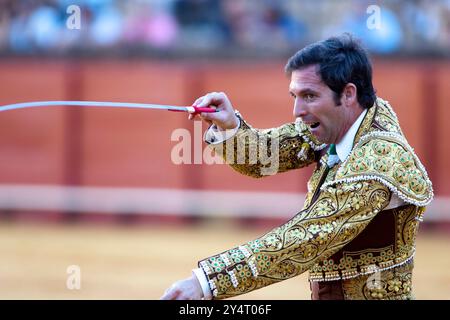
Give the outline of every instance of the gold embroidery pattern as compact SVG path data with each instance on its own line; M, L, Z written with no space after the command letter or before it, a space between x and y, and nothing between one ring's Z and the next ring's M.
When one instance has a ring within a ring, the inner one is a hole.
M309 269L320 260L330 257L358 235L378 212L388 204L390 193L386 187L375 181L366 181L350 184L340 184L335 187L330 187L320 193L317 201L285 224L269 232L258 239L249 242L242 246L245 250L237 248L201 261L199 265L203 268L213 286L213 295L219 299L237 295L298 275ZM237 253L240 262L234 260L228 267L223 260L224 254L230 257ZM232 284L230 273L236 276L236 285ZM256 272L240 272L244 270L256 269Z
M312 175L308 181L307 186L307 192L304 205L304 208L307 208L310 204L312 200L314 194L327 168L326 166L326 162L328 158L328 155L324 155L321 159L320 163L318 163ZM336 173L335 169L333 173Z
M339 261L331 259L326 259L314 265L310 270L310 281L316 281L348 279L375 272L390 269L403 264L412 259L415 253L415 240L419 224L418 217L424 209L410 205L392 210L396 220L395 225L395 243L385 248L372 249L368 249L356 252L350 252L344 251Z
M397 222L396 239L396 246L398 251L397 258L396 256L397 261L403 261L411 257L414 253L414 248L419 225L420 216L424 208L417 207L413 206L409 206L394 210Z
M325 184L322 188L343 181L376 180L385 184L391 191L395 193L406 202L416 205L421 206L429 204L433 196L432 186L425 170L417 157L413 154L411 149L400 136L381 132L375 132L362 137L358 144L352 151L337 173L335 181L331 181Z
M378 113L380 108L379 106L378 99L377 100L371 108L369 108L355 136L354 143L354 144L358 141L359 141L362 136L376 129L373 125L374 118L377 113Z
M311 281L328 281L349 279L366 274L371 274L377 271L390 269L406 262L414 256L414 248L410 244L406 245L403 245L394 250L393 245L385 248L366 250L359 252L345 252L337 264L333 259L326 259L315 265L311 269L309 279Z
M386 101L378 98L374 106L369 109L356 135L352 152L344 162L329 171L324 184L320 186L325 170L326 155L321 158L322 165L317 167L308 183L308 191L304 208L293 219L255 240L233 249L200 261L199 265L207 276L215 298L222 299L245 293L300 274L311 269L310 280L319 281L342 279L346 298L383 299L410 298L412 265L411 261L414 254L414 245L418 224L424 211L424 206L430 202L433 196L432 187L425 170L411 148L403 137L395 113ZM250 148L265 146L274 138L280 138L280 172L303 167L315 161L314 150L320 150L319 142L313 140L305 125L292 123L274 129L264 130L252 129L241 117L241 127L234 138L234 148L231 153L237 158L237 145L244 145L247 155ZM391 192L395 192L401 198L412 205L396 211L396 241L388 247L345 253L340 261L334 261L330 258L354 239L389 202ZM231 166L237 171L250 176L259 178L264 164L237 163L233 162ZM367 279L381 269L382 287L366 287ZM315 192L319 197L313 199Z
M376 114L375 118L375 122L385 130L390 132L394 132L403 135L403 134L399 125L397 116L391 107L388 102L380 98L378 98L376 103L381 106Z
M398 120L397 116L392 108L388 102L378 97L376 101L372 107L368 110L366 115L355 136L354 143L358 142L362 136L375 131L386 131L395 133L399 134L403 136Z
M416 155L405 139L398 123L398 118L389 103L378 97L373 107L369 109L355 137L355 146L349 156L341 166L336 176L336 180L323 186L329 185L344 180L348 182L369 179L376 179L384 184L406 202L419 206L424 206L430 203L433 197L432 184L425 169Z
M368 275L362 276L348 280L343 280L342 285L345 299L360 300L378 300L382 299L393 300L407 300L414 299L412 292L412 277L413 263L412 261L396 268L388 270L382 271L374 275Z
M272 143L276 141L278 144L278 157L279 166L277 172L271 173L281 173L286 171L303 167L309 165L315 161L314 151L325 147L325 145L321 145L317 140L309 131L306 125L302 123L289 123L277 128L258 130L251 127L237 111L236 115L240 118L241 125L235 136L229 140L231 140L232 151L227 150L228 145L226 141L217 145L209 145L214 149L216 154L221 155L225 160L233 169L242 174L257 178L268 176L262 173L264 169L268 169L268 165L260 162L260 152L265 152L271 155ZM250 154L254 155L255 162L251 163Z

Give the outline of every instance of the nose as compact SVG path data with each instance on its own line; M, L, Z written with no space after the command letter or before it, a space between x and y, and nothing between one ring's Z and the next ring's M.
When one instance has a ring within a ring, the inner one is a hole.
M302 118L306 116L307 115L307 111L303 105L302 105L301 101L302 100L297 97L295 99L293 110L293 114L294 118Z

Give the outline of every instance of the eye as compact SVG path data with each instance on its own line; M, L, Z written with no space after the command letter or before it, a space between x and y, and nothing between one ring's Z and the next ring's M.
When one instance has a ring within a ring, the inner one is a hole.
M303 96L303 97L306 102L310 102L314 100L315 96L314 94L308 93Z
M295 94L294 94L291 92L289 93L291 97L295 99L296 98Z

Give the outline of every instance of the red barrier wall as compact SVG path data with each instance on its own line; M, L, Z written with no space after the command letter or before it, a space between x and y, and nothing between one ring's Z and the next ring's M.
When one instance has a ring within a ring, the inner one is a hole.
M185 114L156 111L113 109L84 109L52 107L39 110L17 110L0 114L0 183L68 184L73 185L236 190L304 191L306 178L310 170L302 170L257 180L241 176L224 165L174 165L171 160L171 150L178 143L170 140L173 129L186 128L193 134L194 127ZM224 91L249 122L256 127L273 127L292 120L292 101L288 93L288 81L283 72L284 60L265 63L214 62L206 63L135 61L71 61L1 60L0 65L0 104L38 100L70 99L143 102L182 105L190 104L197 97L209 91ZM446 170L446 162L450 157L449 143L443 142L443 138L450 136L447 121L450 117L446 103L450 98L450 62L396 61L377 60L374 64L374 81L378 95L390 101L397 113L406 136L428 169L438 195L450 195L450 171Z

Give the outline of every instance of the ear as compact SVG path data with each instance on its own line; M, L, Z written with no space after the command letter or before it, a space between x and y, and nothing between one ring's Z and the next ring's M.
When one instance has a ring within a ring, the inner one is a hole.
M345 87L343 91L343 98L346 106L350 106L356 103L357 103L357 90L356 86L352 83L348 83Z

